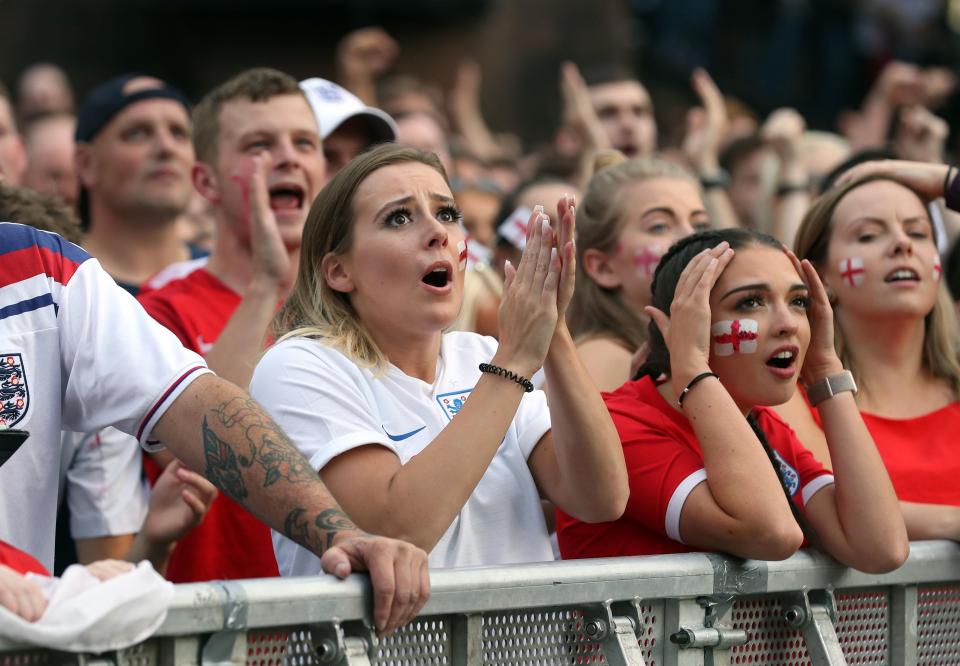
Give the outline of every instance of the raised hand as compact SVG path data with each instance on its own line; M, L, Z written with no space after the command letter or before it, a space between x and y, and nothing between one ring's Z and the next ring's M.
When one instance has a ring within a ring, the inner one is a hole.
M809 301L808 315L811 333L811 337L801 370L801 380L808 385L827 376L835 374L842 370L842 364L837 355L834 344L834 335L833 314L828 295L816 270L810 261L805 259L801 262L791 250L784 249L807 288Z
M399 44L380 27L368 27L348 33L340 42L337 48L337 66L343 85L359 97L367 104L376 105L374 82L381 75L393 64L399 53Z
M806 124L803 118L794 108L780 108L771 113L761 129L761 135L765 142L772 147L782 162L794 163L801 159L802 143L803 136L806 130Z
M724 240L715 247L701 252L690 261L679 278L670 310L670 316L654 306L645 306L645 312L653 319L664 338L670 354L671 364L671 380L675 391L678 396L693 377L709 369L711 312L709 302L710 292L735 253Z
M500 342L496 364L504 364L511 370L528 377L541 367L558 324L559 288L562 268L548 216L544 214L542 206L537 206L528 220L528 237L519 266L514 267L508 261L505 267L505 283L499 312Z
M240 188L244 209L243 214L248 224L255 279L262 279L279 288L282 294L286 294L292 286L293 276L291 260L278 228L277 220L271 208L267 183L271 166L271 161L268 155L257 155L242 161L232 178Z
M559 222L559 231L556 235L556 246L561 264L557 303L558 313L558 325L564 325L566 311L573 296L575 285L576 268L575 229L575 197L565 195L557 202L557 218Z
M425 551L407 542L381 537L377 537L356 531L338 532L332 546L325 551L321 559L321 566L325 572L344 578L354 571L369 571L374 593L374 622L379 635L388 635L414 618L429 598L430 588L428 559Z
M695 169L702 174L713 174L719 167L718 157L721 144L725 137L729 122L723 95L713 80L705 70L697 68L693 73L691 79L692 86L699 98L701 106L692 110L688 115L687 132L683 145L683 151Z
M946 122L922 106L912 106L904 109L901 114L894 141L894 150L901 159L924 162L940 163L943 159L945 144L950 129Z
M580 142L582 151L591 153L600 150L611 148L610 140L595 111L585 82L577 66L571 62L564 62L561 66L560 87L563 105L564 126L574 133Z

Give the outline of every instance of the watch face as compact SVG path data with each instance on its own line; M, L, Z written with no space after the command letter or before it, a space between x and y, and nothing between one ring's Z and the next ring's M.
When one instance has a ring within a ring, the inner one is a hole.
M0 430L0 465L2 465L11 457L12 457L29 436L29 432L24 430L7 429L5 430Z

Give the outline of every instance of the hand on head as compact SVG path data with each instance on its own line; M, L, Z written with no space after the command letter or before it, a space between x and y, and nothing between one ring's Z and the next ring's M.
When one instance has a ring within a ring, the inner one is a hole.
M689 262L680 275L668 315L654 306L645 306L645 311L655 322L663 337L670 354L671 364L671 381L678 396L693 377L709 369L711 316L710 293L725 268L733 258L734 251L725 240L716 246L702 251Z

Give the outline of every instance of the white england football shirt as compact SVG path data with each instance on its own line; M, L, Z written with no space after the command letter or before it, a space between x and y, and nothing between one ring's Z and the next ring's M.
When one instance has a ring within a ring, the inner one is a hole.
M119 287L86 252L58 236L18 224L0 223L0 425L29 431L30 437L0 469L0 538L37 558L52 569L55 519L61 458L61 430L92 431L112 425L146 443L156 422L190 382L207 371L203 358L183 348L174 335L148 317L136 301Z
M436 380L432 385L406 375L392 365L384 376L375 377L371 370L360 368L342 353L315 340L302 338L282 341L266 352L254 372L250 391L319 471L335 456L362 445L376 444L392 450L404 465L424 448L457 416L480 377L479 362L489 362L497 348L496 340L472 333L452 332L443 336ZM456 518L430 554L430 566L441 568L554 560L537 490L526 460L540 439L551 428L546 398L541 390L524 395L515 417L487 471ZM316 575L321 571L318 557L275 531L274 547L281 576Z

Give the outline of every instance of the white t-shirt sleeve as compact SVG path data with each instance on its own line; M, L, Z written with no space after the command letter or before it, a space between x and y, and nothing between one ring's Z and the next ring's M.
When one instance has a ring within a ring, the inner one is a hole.
M314 340L288 340L280 343L266 352L254 371L250 387L251 394L287 434L316 470L320 470L333 458L351 449L370 444L379 444L397 454L397 450L382 428L377 405L361 369L339 352Z
M209 371L200 356L184 348L173 334L149 317L133 297L116 285L95 260L85 261L63 289L58 312L63 383L63 428L80 432L90 432L111 425L137 438L144 445L155 423L185 388L197 377Z
M142 454L132 437L113 428L107 428L94 433L64 433L65 437L79 438L75 454L67 470L67 499L70 512L70 524L71 536L76 539L132 534L139 531L147 513L148 491L142 475Z

